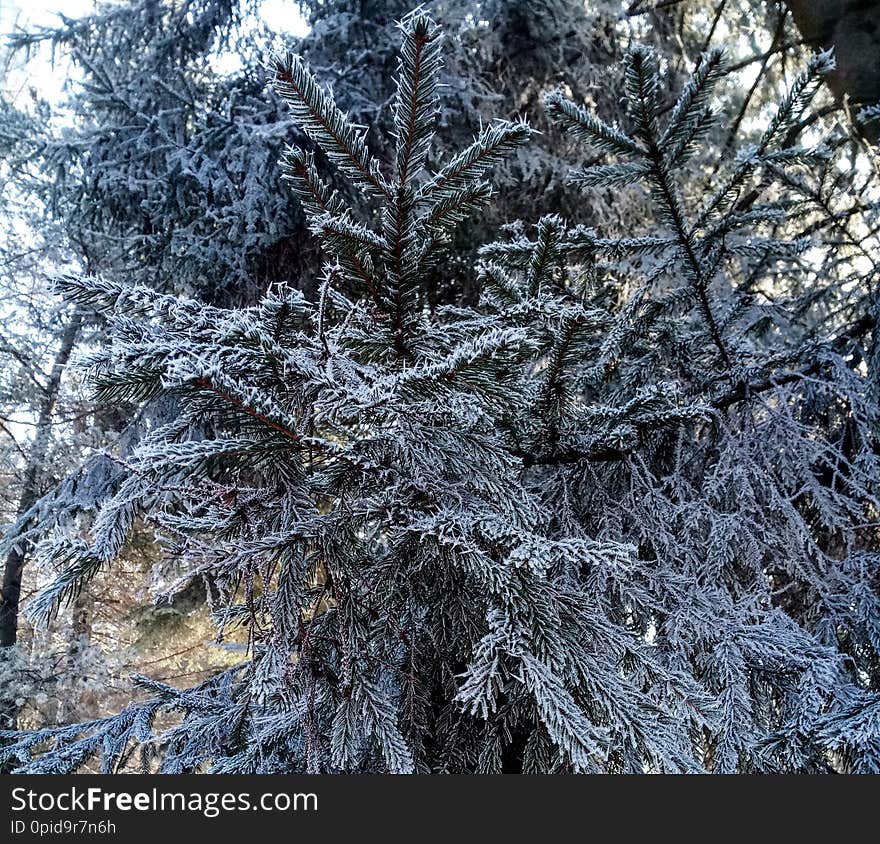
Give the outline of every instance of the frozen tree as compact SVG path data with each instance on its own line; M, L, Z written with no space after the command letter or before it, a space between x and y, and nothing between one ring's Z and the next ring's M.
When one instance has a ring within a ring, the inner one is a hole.
M43 106L30 111L18 107L12 98L0 102L0 179L0 213L5 221L0 239L0 296L4 321L0 333L0 465L2 481L0 516L5 523L23 517L55 478L46 469L50 464L62 472L74 470L83 453L74 446L61 450L54 429L60 419L76 413L78 395L61 378L80 331L82 318L78 310L56 300L43 274L47 265L58 266L64 259L57 227L45 226L38 209L45 196L33 174L26 139L42 131L48 114ZM28 552L27 542L4 550L0 608L0 724L7 728L28 683L29 669L12 649L16 642L22 571ZM12 57L6 56L4 74L13 83L16 69Z
M78 20L64 19L59 27L16 32L10 41L16 51L36 50L46 43L75 68L70 96L50 130L32 141L51 188L47 207L62 223L75 251L85 256L89 272L120 272L157 289L184 293L215 302L245 301L264 286L268 254L273 248L274 280L293 274L276 245L296 225L293 203L267 189L276 179L275 151L291 128L278 111L278 102L263 95L263 74L256 60L258 44L269 35L254 23L244 32L240 24L257 3L240 3L235 0L202 0L185 4L142 0L100 7L91 15ZM213 68L225 50L239 56L239 68L220 74Z
M14 503L5 509L4 571L0 618L0 657L22 662L10 649L18 638L20 596L40 580L28 564L35 532L50 531L55 523L87 524L98 502L113 492L123 473L103 452L116 441L115 457L123 457L144 424L162 419L162 401L138 410L131 405L97 406L72 390L64 368L74 348L101 345L105 326L101 315L60 306L44 293L51 275L70 266L82 272L121 274L157 289L198 296L209 301L250 301L271 281L296 278L299 255L285 239L302 228L294 200L274 189L283 135L291 128L277 101L263 96L264 78L255 45L268 35L253 23L245 30L241 23L256 5L231 2L169 3L147 1L98 7L93 14L77 20L62 18L58 27L15 32L10 38L15 59L52 47L55 76L68 78L68 92L57 104L24 96L11 79L0 113L4 176L4 228L0 272L5 302L3 339L4 421L16 420L4 430L13 448L4 465ZM24 700L23 687L9 681L0 720L14 719L17 711L7 700ZM222 75L213 71L224 50L241 54L239 69ZM74 609L71 620L86 617Z
M112 338L85 360L102 401L142 404L164 397L175 411L145 429L126 457L123 477L84 537L53 533L39 540L37 557L56 577L27 608L34 622L45 621L116 560L138 519L153 525L174 581L164 597L203 580L220 640L243 628L250 649L245 661L190 689L137 678L148 697L110 718L30 732L3 734L5 759L25 771L70 771L98 755L106 771L129 765L136 752L145 770L231 772L879 771L878 429L875 183L870 172L856 191L847 165L854 143L839 129L811 144L798 139L831 56L813 55L761 126L743 129L743 143L720 143L713 91L727 75L722 53L706 51L674 94L660 56L642 45L628 50L623 70L625 110L614 123L558 90L545 97L545 113L568 143L585 145L585 166L572 168L570 194L635 191L646 212L640 227L608 232L555 213L510 224L471 264L479 299L437 303L430 287L460 247L454 235L493 201L490 174L513 155L529 154L532 130L525 120L488 120L470 144L431 159L440 106L443 35L430 15L417 9L402 20L387 152L382 158L296 53L274 60L275 86L304 137L283 155L282 170L323 253L313 296L279 283L249 307L222 307L105 275L67 274L57 285L68 300L109 320ZM338 188L317 165L319 154L352 190ZM178 712L176 725L159 727L159 712Z
M66 92L56 104L26 96L11 74L0 117L8 191L16 194L16 209L2 208L11 244L3 252L4 294L9 297L3 373L8 385L5 418L27 419L39 437L6 429L9 448L2 600L2 655L19 637L21 597L41 584L42 573L28 565L33 539L61 525L82 530L122 477L119 464L146 424L161 423L170 406L162 398L137 409L132 404L96 405L78 394L69 414L57 397L73 383L63 376L67 357L78 347L101 346L105 325L101 314L58 306L44 295L50 275L61 267L125 278L161 291L187 294L212 304L253 303L268 286L283 281L315 297L314 246L295 196L278 190L278 162L285 139L294 140L296 129L278 97L265 95L264 47L272 36L259 21L260 1L203 0L188 4L143 0L124 4L98 4L93 13L78 19L62 18L56 26L18 31L11 36L13 55L20 65L28 55L35 64L51 47L55 80L66 80ZM481 128L482 112L503 105L510 117L534 106L563 63L571 86L589 88L616 49L611 21L614 3L554 2L544 4L456 2L441 10L454 29L447 39L447 66L442 79L447 88L435 156L466 142ZM373 152L387 166L394 144L375 143L394 129L388 104L397 47L395 22L406 9L394 0L302 4L313 28L297 48L320 68L351 118L372 128ZM532 214L535 197L545 196L546 210L573 210L560 176L569 164L547 144L547 152L511 159L499 174L505 217ZM456 232L456 247L425 286L432 304L475 298L478 292L470 269L477 246L492 235L501 219L488 207L484 219ZM47 402L33 380L27 372L54 372ZM348 190L315 148L318 170L342 192ZM25 625L23 647L36 659L33 629ZM350 191L346 197L361 213L369 212ZM7 706L0 719L15 719L15 708ZM86 591L77 601L84 606L95 598ZM517 61L509 61L509 45L516 44ZM57 645L72 641L65 630ZM113 459L104 453L116 441Z

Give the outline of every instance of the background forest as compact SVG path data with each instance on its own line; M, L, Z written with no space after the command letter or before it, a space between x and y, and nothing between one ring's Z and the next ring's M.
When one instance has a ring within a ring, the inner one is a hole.
M46 26L17 26L7 8L0 107L0 513L4 575L0 623L0 712L4 766L43 770L380 770L405 771L880 770L880 478L878 348L880 4L759 0L452 0L424 3L421 16L397 0L138 0L101 3Z

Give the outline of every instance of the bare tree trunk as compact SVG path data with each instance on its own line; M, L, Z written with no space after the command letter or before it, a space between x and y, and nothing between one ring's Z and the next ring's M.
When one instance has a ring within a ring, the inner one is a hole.
M869 105L880 101L880 0L785 0L799 31L806 41L814 47L826 49L833 46L838 67L827 79L828 85L838 99L847 96L854 105ZM865 135L875 142L880 134L880 121L874 121L865 128Z
M73 723L82 719L84 704L86 709L93 700L87 700L88 694L89 679L83 672L82 657L90 645L94 607L94 599L87 588L81 591L72 602L70 624L70 638L66 654L67 674L67 693L62 696L60 723Z
M82 313L76 309L65 328L40 405L34 440L29 451L21 493L17 510L19 517L24 516L37 500L40 492L40 486L50 442L52 418L60 390L62 376L75 344L82 322ZM17 640L20 594L23 572L30 549L30 543L23 541L14 546L7 555L3 575L2 593L0 597L0 648L12 647ZM0 711L0 724L7 726L15 723L16 712Z

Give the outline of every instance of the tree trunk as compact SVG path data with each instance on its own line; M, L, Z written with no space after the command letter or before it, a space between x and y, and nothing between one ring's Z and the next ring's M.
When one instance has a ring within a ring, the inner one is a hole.
M40 405L34 439L29 452L17 511L18 517L23 516L38 499L44 466L50 443L52 418L60 390L62 375L71 355L82 321L82 313L76 309L65 328ZM0 597L0 647L12 647L17 640L20 594L23 572L31 546L28 541L21 541L14 546L7 555L3 575L2 593ZM0 711L0 724L8 725L14 724L16 712Z
M61 701L61 712L59 719L61 723L74 723L84 719L95 701L88 691L90 679L84 672L84 667L81 661L90 644L94 611L94 597L89 593L88 588L84 588L73 601L71 606L70 635L66 656L67 670L66 684L62 687L66 689Z
M839 100L847 96L855 107L880 102L880 0L785 0L800 33L809 44L818 49L834 48L838 68L827 78L828 86ZM880 135L880 121L873 121L864 127L866 137L875 142Z

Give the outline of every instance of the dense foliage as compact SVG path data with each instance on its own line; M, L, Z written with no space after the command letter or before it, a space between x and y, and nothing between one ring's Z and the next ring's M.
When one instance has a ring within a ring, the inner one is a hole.
M5 757L25 771L69 771L98 755L107 771L139 759L164 771L616 772L880 770L880 608L877 591L880 460L876 272L876 180L845 126L807 141L813 99L834 58L818 52L789 80L784 97L749 125L715 107L728 70L721 51L705 51L685 77L648 46L631 46L621 67L623 106L611 119L578 101L566 80L533 107L550 142L530 161L535 131L526 119L493 120L486 110L473 142L437 153L433 145L442 116L444 36L432 17L421 8L404 16L386 137L368 138L296 52L277 54L272 64L277 95L293 119L273 208L287 208L288 189L320 249L302 269L241 302L192 298L197 282L173 293L148 275L158 259L144 252L144 273L67 272L56 285L69 303L110 329L84 360L101 402L144 411L89 525L62 516L65 486L10 533L28 538L52 580L27 607L31 621L46 622L124 554L131 531L146 521L163 549L163 600L201 583L221 640L244 632L248 659L190 689L138 678L149 695L111 718L2 735ZM542 165L569 178L536 199L493 189L493 172L524 185ZM519 218L474 246L491 220ZM247 269L210 256L233 279ZM194 219L186 234L195 243L207 219ZM570 151L571 167L546 163Z

